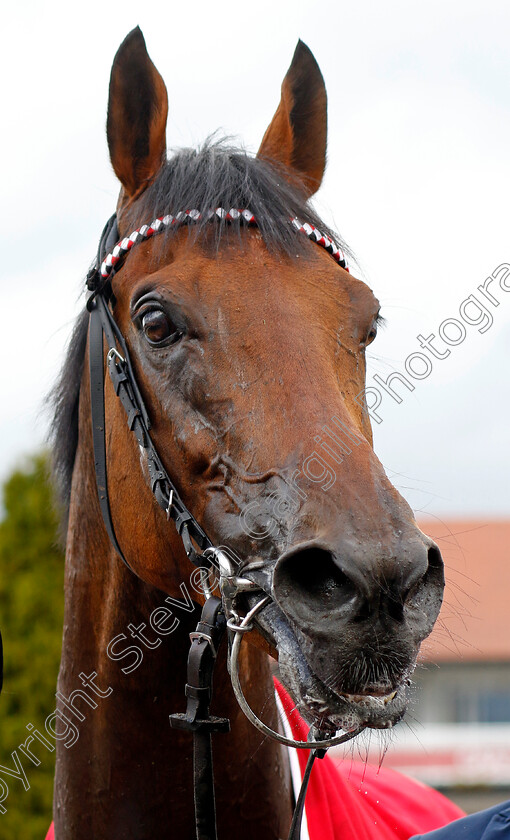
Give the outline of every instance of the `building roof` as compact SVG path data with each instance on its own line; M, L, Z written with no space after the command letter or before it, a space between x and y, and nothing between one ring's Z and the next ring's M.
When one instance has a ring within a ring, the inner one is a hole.
M429 517L419 520L419 526L438 543L445 563L446 586L444 603L436 626L431 636L422 644L421 659L438 662L480 661L485 660L495 661L510 660L510 520L445 520Z

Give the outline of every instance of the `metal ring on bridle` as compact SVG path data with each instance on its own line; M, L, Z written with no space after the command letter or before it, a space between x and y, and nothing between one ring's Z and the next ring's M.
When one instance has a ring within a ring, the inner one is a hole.
M111 347L108 352L107 357L107 362L109 363L112 359L112 358L116 357L119 362L124 363L125 363L126 360L124 358L120 353L115 347Z
M322 740L300 741L287 738L269 727L260 720L248 704L241 687L238 669L238 660L242 639L252 619L272 600L268 595L249 610L238 626L228 625L235 634L230 655L230 673L233 689L237 700L243 712L253 725L266 735L285 745L299 749L326 749L347 742L359 734L365 728L362 726L352 732Z
M214 595L214 591L218 585L218 581L215 577L211 582L211 576L214 575L214 568L203 567L199 567L200 577L200 583L201 589L206 599L210 598Z

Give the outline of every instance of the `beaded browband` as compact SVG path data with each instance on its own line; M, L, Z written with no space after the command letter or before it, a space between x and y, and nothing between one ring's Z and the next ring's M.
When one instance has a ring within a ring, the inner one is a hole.
M170 227L199 221L205 218L210 219L217 218L224 221L234 221L239 220L249 225L256 226L257 222L253 213L249 210L232 208L228 211L222 208L217 208L204 214L195 209L178 212L175 216L170 214L157 218L148 225L143 225L117 243L113 249L102 261L100 271L102 279L106 280L116 265L131 249L137 243L146 240ZM348 271L344 254L334 240L309 223L302 223L295 217L291 223L297 231L304 234L310 239L323 247L336 261L343 268Z

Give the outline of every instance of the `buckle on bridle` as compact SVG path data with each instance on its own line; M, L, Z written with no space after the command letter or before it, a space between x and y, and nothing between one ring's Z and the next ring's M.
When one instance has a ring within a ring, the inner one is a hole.
M211 649L212 655L216 659L217 655L217 651L212 638L210 634L197 630L189 634L190 641L192 642L195 640L202 640L208 643Z
M174 490L175 489L171 488L169 496L168 503L166 510L167 521L168 520L170 520L171 516L171 512L173 501Z

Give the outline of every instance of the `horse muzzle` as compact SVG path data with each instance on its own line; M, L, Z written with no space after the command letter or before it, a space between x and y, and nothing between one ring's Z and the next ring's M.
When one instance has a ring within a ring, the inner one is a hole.
M401 557L352 559L345 544L336 548L311 541L293 547L282 555L274 565L247 573L272 600L256 618L260 631L278 649L281 674L304 716L320 728L351 730L358 727L389 728L402 718L406 710L408 687L421 642L431 631L440 609L444 584L443 563L436 545L415 528ZM255 603L253 594L248 602Z

